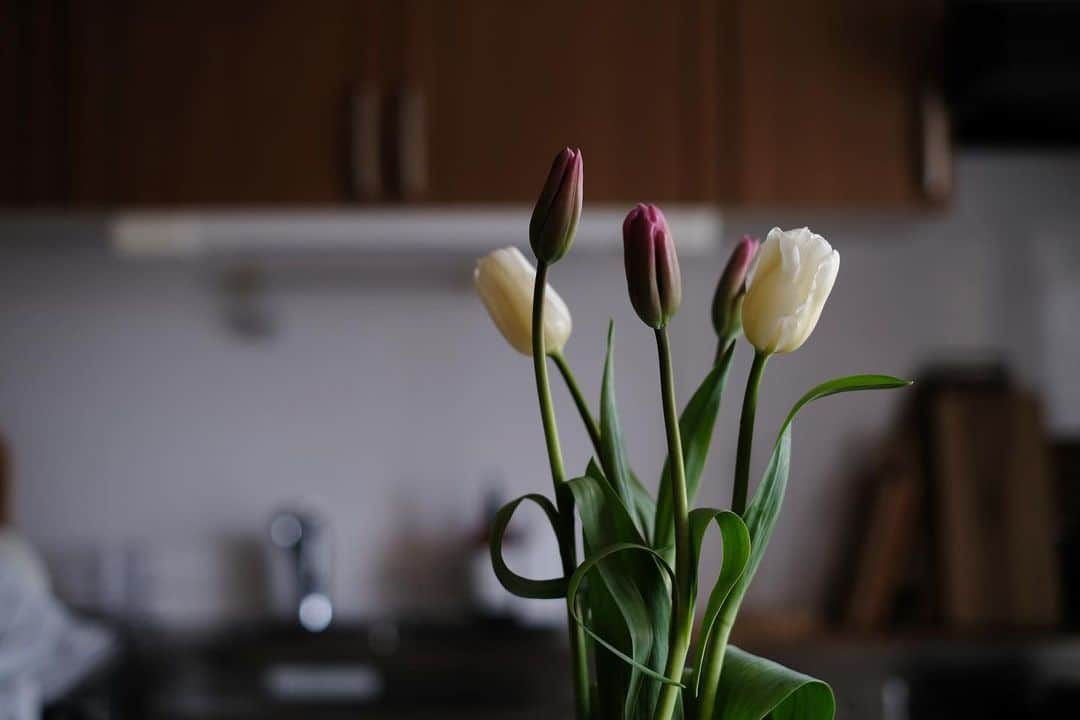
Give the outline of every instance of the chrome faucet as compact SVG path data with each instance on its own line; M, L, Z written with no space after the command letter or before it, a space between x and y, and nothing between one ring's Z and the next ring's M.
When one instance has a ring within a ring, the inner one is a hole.
M270 521L269 534L276 556L273 560L279 569L281 591L288 613L298 621L302 627L311 632L321 632L329 626L333 617L333 607L330 590L332 563L331 535L328 524L316 514L310 511L284 510L275 514Z

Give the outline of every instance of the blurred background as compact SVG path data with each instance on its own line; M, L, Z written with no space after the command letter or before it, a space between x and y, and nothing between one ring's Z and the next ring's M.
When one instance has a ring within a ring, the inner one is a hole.
M490 573L486 532L495 507L523 493L550 490L530 365L498 336L471 288L473 259L499 245L527 246L527 219L555 151L577 145L585 157L585 212L575 248L550 277L575 318L567 355L589 396L598 399L606 322L616 321L618 390L632 463L642 478L655 478L666 455L652 341L626 302L619 231L622 216L638 200L662 204L672 225L683 266L684 304L671 328L681 402L710 368L716 343L708 318L713 287L730 248L741 234L808 225L840 250L842 271L820 324L805 348L770 362L758 416L757 474L786 410L808 387L835 375L880 371L918 379L915 391L838 397L814 406L795 424L793 473L782 517L735 634L737 642L832 682L843 718L1069 717L1080 698L1080 251L1080 3L1031 0L826 0L332 1L2 0L0 25L0 718L551 717L565 712L569 687L561 602L517 602ZM738 407L751 353L740 346L699 501L728 505ZM514 569L539 578L558 573L558 561L542 517L523 512L507 547ZM555 388L569 469L582 470L591 452L566 394ZM716 571L720 550L707 550L704 573Z

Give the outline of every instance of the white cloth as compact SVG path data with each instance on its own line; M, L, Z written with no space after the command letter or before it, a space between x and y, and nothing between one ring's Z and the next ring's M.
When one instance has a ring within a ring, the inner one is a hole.
M72 617L51 593L44 567L31 547L11 531L0 529L0 720L39 720L42 703L60 697L112 654L114 643L111 633L99 626L79 621Z

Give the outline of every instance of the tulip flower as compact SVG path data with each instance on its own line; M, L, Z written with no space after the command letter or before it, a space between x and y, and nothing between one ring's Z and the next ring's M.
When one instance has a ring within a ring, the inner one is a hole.
M623 226L625 268L631 303L642 321L654 329L663 328L678 309L681 302L681 279L678 261L672 237L662 211L654 205L638 204L626 217Z
M494 323L513 348L524 355L532 355L532 305L536 272L534 267L516 247L510 246L489 253L478 261L474 273L474 282L478 293ZM572 322L568 307L550 285L545 289L543 321L545 350L549 355L561 352L571 334Z
M741 317L743 300L746 290L745 278L760 243L759 240L745 234L733 251L720 277L714 296L712 308L712 318L714 327L723 347L742 330Z
M565 148L555 157L546 182L537 201L530 222L529 233L532 250L539 261L550 264L560 259L571 247L581 214L583 194L583 162L580 150Z
M747 288L741 313L744 332L751 344L761 353L786 353L798 349L807 339L815 327L837 276L839 265L839 255L822 236L813 233L807 228L784 231L774 227L769 233L746 277Z

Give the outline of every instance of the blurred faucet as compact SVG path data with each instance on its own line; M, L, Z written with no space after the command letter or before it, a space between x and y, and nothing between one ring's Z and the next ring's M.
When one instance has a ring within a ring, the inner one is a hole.
M268 529L274 556L272 560L277 581L277 605L288 615L298 620L301 626L312 632L321 632L329 626L333 617L333 607L330 592L330 581L332 565L330 532L327 523L312 511L283 510L273 516Z

